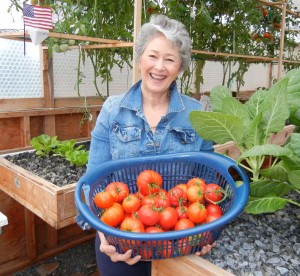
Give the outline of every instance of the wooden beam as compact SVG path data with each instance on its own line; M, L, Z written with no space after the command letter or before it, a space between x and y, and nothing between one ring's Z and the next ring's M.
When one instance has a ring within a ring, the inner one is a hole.
M142 7L142 1L140 0L135 0L134 3L134 27L133 40L135 43L138 33L140 32L141 26ZM133 59L132 66L133 64L132 75L132 79L133 83L136 83L140 78L139 67L137 62L136 61L135 49L135 45L133 45Z
M36 249L35 227L34 218L34 214L29 210L25 207L24 208L25 228L25 234L26 250L26 254L30 260L36 258L37 254Z

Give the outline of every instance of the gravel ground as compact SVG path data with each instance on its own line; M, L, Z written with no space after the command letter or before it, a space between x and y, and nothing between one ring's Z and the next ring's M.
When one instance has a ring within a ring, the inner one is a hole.
M278 275L295 276L300 276L300 208L293 205L287 205L285 208L272 214L257 215L253 216L248 214L242 213L223 230L221 237L218 242L218 246L209 254L203 258L226 270L238 276L274 276ZM33 152L26 152L18 155L6 156L6 159L58 185L62 185L76 182L85 171L85 167L80 169L69 165L65 160L57 161L56 156L54 162L54 157L40 158L36 158ZM75 273L83 275L89 275L96 270L93 241L79 245L59 255L46 260L42 263L55 262L59 262L59 267L50 275L76 275ZM22 276L29 275L39 275L36 270L39 264L14 275ZM298 202L300 201L300 194L293 199Z

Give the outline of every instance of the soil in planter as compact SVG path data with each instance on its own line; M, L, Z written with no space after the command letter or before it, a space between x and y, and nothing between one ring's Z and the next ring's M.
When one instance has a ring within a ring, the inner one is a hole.
M44 157L40 157L35 154L35 151L28 151L10 155L6 155L5 158L12 163L56 185L61 187L68 184L76 183L80 178L86 171L86 166L81 167L77 167L73 165L68 161L61 157L57 156L51 155ZM89 151L89 142L79 144L83 144L85 149Z

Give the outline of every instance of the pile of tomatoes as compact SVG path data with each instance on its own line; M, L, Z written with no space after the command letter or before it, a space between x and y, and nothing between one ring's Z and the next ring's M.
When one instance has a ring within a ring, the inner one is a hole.
M94 204L101 209L100 220L110 226L125 231L147 233L156 233L177 230L182 230L213 221L219 218L223 215L223 211L218 204L226 198L226 192L220 186L214 183L206 183L206 181L200 178L192 178L186 183L179 183L167 191L163 187L163 178L159 173L153 170L143 170L137 177L136 181L137 189L137 193L130 193L129 188L124 182L112 182L108 184L104 190L96 194L94 198Z

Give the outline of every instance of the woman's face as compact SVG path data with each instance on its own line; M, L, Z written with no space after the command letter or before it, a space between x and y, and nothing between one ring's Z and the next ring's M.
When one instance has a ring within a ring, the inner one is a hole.
M149 93L163 93L167 91L172 83L180 72L181 59L178 48L172 45L173 44L162 35L160 35L153 38L147 45L140 59L140 66L142 82L142 91Z

